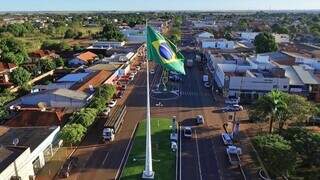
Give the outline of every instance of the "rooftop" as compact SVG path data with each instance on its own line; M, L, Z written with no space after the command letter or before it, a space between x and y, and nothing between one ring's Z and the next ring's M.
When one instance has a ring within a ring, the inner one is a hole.
M14 145L13 144L13 140L18 137L19 141L17 145L18 146L30 147L31 152L32 151L42 143L57 127L58 126L48 127L49 126L43 127L38 126L36 127L16 127L12 128L1 126L0 125L0 130L1 134L0 135L0 139L1 145L8 146Z
M8 121L7 121L5 125L11 127L18 127L37 126L52 126L54 125L59 126L63 124L63 116L64 114L63 109L57 109L46 111L35 110L35 107L34 110L23 110L18 113L18 114Z
M68 74L61 78L56 81L58 82L75 82L82 81L91 73L75 73L71 74Z
M6 147L0 147L0 172L2 172L4 170L20 156L27 148L28 147L14 146L8 146Z
M93 88L97 87L104 83L112 74L113 72L111 71L101 70L90 74L90 76L83 82L79 82L71 86L70 89L73 90L86 92L90 92L90 88L92 87Z
M85 61L90 61L94 60L97 56L97 55L89 51L82 53L77 56L77 58L82 60Z
M315 75L314 75L308 71L306 71L303 67L299 66L293 66L293 68L296 72L301 80L304 84L320 84L320 82Z
M17 67L15 64L9 63L0 62L0 72L8 71L9 70Z

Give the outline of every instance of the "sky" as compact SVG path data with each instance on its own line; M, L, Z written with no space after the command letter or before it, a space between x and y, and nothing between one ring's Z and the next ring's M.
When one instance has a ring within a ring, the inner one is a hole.
M108 11L112 10L121 11L141 11L164 10L203 10L205 11L210 10L212 11L217 10L221 11L222 10L297 10L320 9L320 0L0 0L0 11Z

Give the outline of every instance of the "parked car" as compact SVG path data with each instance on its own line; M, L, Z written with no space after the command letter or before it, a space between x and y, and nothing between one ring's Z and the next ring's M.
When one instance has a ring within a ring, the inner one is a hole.
M227 133L222 133L221 136L222 140L225 146L226 145L232 145L233 143L231 138L229 134Z
M173 152L177 151L178 147L176 142L175 141L171 141L171 148Z
M318 125L319 127L320 123L320 117L310 117L308 123L310 125Z
M62 168L59 174L60 176L60 177L64 178L68 178L69 177L72 170L73 169L76 167L77 167L78 162L78 158L76 157L69 157L71 158L67 159Z
M113 107L116 105L117 101L118 100L112 100L108 103L108 107L112 108Z
M133 80L135 75L134 73L131 73L129 77L129 80Z
M140 66L136 66L136 70L138 71L142 68Z
M106 108L105 108L101 114L101 116L103 116L108 117L110 113L111 109L108 107Z
M184 130L184 137L191 138L192 136L192 131L191 127L185 127Z
M118 91L116 95L116 98L122 98L124 93L124 91Z
M202 115L197 115L196 118L196 123L199 124L204 124L204 119Z
M150 72L150 74L154 74L155 73L154 69L151 69Z
M223 108L222 109L223 112L227 112L242 111L243 109L244 108L240 105L234 104L236 105L229 105Z
M240 101L240 97L230 97L225 100L225 104L238 104Z
M205 82L204 85L206 88L210 88L211 86L212 85L208 82Z
M180 76L176 75L170 75L169 78L169 80L174 81L181 81L182 79Z

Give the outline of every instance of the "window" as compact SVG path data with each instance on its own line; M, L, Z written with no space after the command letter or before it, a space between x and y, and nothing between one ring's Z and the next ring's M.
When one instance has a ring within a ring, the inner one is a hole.
M289 86L285 85L283 87L284 89L288 89L286 88Z

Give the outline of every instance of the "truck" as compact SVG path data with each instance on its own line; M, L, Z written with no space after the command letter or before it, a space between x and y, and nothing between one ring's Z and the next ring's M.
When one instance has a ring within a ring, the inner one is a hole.
M193 65L193 59L187 59L187 65L186 63L187 67L192 67Z
M115 137L115 135L119 130L123 122L125 114L126 114L127 110L125 105L116 105L111 113L109 117L104 117L106 120L106 122L105 122L102 134L104 142L111 141L113 141Z

